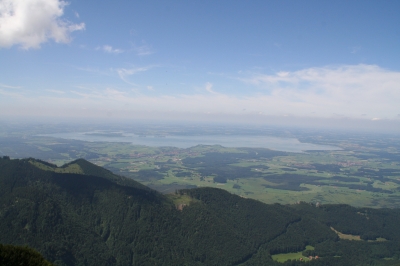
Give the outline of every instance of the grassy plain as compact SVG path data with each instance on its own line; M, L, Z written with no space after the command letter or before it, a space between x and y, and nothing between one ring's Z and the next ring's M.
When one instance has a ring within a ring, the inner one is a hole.
M87 143L84 144L104 155L92 161L122 175L130 176L149 186L166 193L172 192L176 189L195 186L200 187L204 186L222 188L232 193L245 197L252 198L268 203L292 204L299 201L329 203L344 203L356 206L387 207L396 207L400 198L399 188L400 168L398 164L378 162L378 159L361 160L348 151L338 151L302 153L287 153L269 158L260 157L242 158L236 158L232 155L251 153L250 151L216 146L200 146L188 149L164 148L154 148L119 144ZM391 176L374 177L369 174L359 173L360 168L373 169L373 173L377 173L381 169L394 169ZM220 162L208 158L212 154L217 154L221 157ZM197 160L195 164L189 163L192 158Z
M300 201L326 203L343 203L361 207L400 207L400 140L393 138L361 137L345 138L307 134L300 134L299 139L305 142L338 146L342 150L328 151L307 151L300 153L280 152L266 149L244 148L228 148L217 145L200 145L185 149L170 147L150 147L118 142L89 142L48 137L23 135L15 132L8 134L0 133L0 153L14 158L35 157L59 165L69 162L78 158L84 158L115 173L129 177L164 193L173 193L176 189L205 186L221 188L243 197L256 199L268 203L292 204Z

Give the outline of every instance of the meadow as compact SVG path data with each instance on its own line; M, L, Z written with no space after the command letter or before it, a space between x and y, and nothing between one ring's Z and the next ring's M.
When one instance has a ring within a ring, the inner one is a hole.
M310 259L302 254L305 251L310 250L314 250L314 247L308 245L304 251L289 253L284 253L272 255L272 259L275 261L282 263L289 260L296 260L309 261Z

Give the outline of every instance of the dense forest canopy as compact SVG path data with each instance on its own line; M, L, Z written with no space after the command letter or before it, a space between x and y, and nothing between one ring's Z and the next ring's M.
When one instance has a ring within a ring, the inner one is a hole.
M272 258L286 254L298 253L304 257L313 256L310 265L398 265L400 256L400 232L398 225L400 209L388 209L353 208L347 205L320 205L301 203L293 205L267 204L237 196L220 189L202 188L178 190L174 195L163 195L130 179L115 175L109 171L81 159L72 162L60 167L35 159L12 160L4 156L0 161L0 243L33 247L49 261L57 265L262 265L282 265ZM304 264L302 260L290 260L283 263L290 265ZM348 241L345 236L351 236L359 240Z

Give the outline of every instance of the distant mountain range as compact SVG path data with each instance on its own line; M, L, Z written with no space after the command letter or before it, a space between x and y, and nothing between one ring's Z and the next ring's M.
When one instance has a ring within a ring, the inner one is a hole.
M57 265L300 265L306 263L310 265L400 265L400 209L380 209L354 208L347 205L325 205L317 206L306 203L291 205L267 204L233 195L223 190L211 188L200 188L178 191L173 195L163 195L131 179L122 177L82 159L76 160L61 167L36 159L11 159L6 156L0 159L0 243L33 247L49 261ZM297 259L280 263L287 258Z

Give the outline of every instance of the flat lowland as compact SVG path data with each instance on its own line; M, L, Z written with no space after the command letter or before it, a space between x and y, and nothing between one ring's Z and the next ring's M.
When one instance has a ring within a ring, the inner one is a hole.
M300 201L311 202L316 204L339 203L349 204L359 207L384 207L395 208L400 206L400 138L392 137L360 136L354 137L298 133L297 138L302 142L341 147L341 150L290 152L285 152L259 148L230 148L217 145L199 145L188 148L162 147L151 147L119 142L90 142L39 136L30 137L20 136L15 132L9 136L3 134L0 140L2 154L14 158L35 157L59 165L80 158L86 159L115 173L132 178L165 194L174 192L178 189L197 187L219 187L242 197L256 199L266 203L292 204Z

